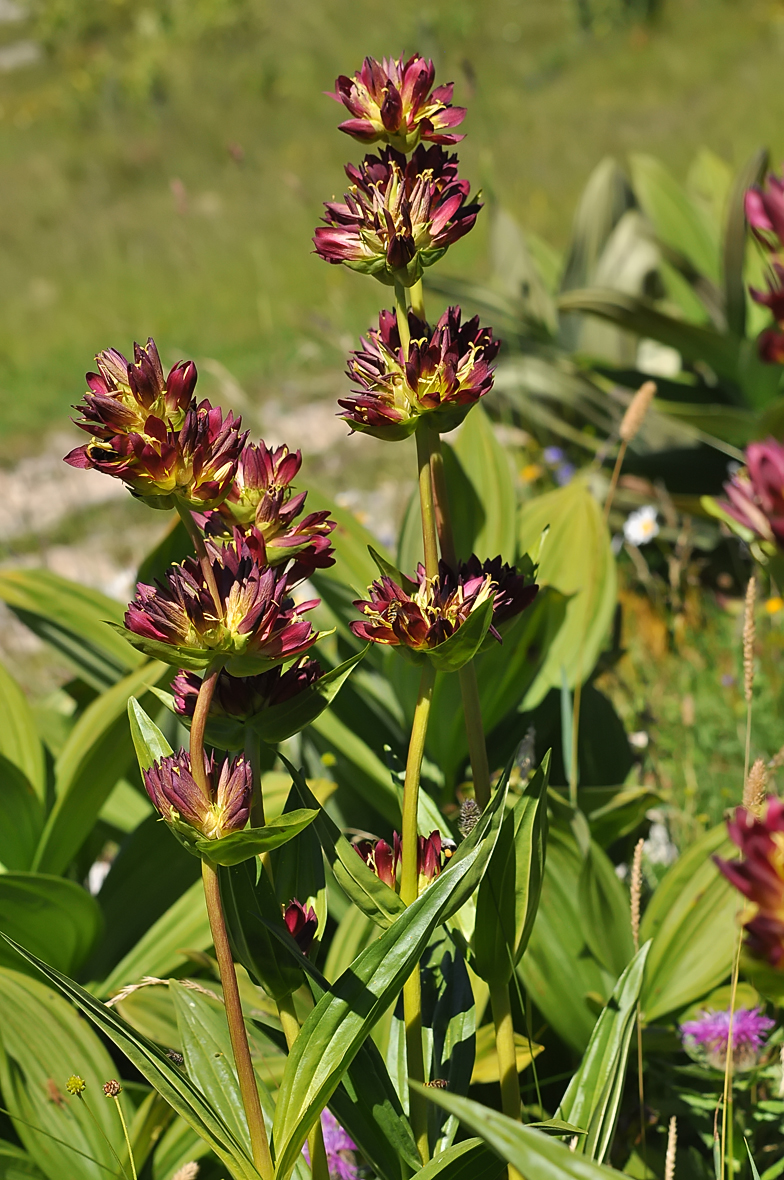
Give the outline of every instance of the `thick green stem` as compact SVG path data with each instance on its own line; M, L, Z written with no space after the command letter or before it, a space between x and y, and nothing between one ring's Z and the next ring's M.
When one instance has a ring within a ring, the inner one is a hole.
M252 795L250 815L251 827L261 827L265 825L265 817L261 781L260 758L260 736L250 725L246 725L245 732L244 757L251 769L252 779Z
M329 1180L329 1170L320 1118L314 1125L308 1137L308 1147L311 1163L311 1169L313 1180ZM291 1051L300 1031L300 1027L293 1000L293 996L289 995L277 1001L278 1012L289 1053Z
M202 874L206 904L223 990L228 1027L244 1110L250 1135L253 1162L264 1180L273 1180L274 1172L264 1120L251 1058L239 993L236 974L224 918L217 867L210 861L202 859Z
M458 671L476 801L483 810L490 800L490 773L483 727L477 677L475 667L472 661ZM440 436L433 432L435 440L431 452L431 470L435 500L439 542L443 560L453 569L457 569L457 557L451 520Z
M521 1104L513 1021L512 1017L509 988L508 984L490 986L490 998L495 1031L497 1057L498 1061L502 1104L502 1111L508 1117L518 1122L521 1118ZM508 1180L523 1180L519 1172L511 1164L508 1168Z
M435 504L431 474L431 457L433 450L439 439L439 435L429 427L425 420L420 420L416 432L418 471L418 480L422 525L426 577L433 579L437 577L439 560L438 549L438 537Z
M210 799L210 791L206 776L204 761L204 740L206 725L220 670L220 664L210 664L206 671L198 694L190 731L190 750L191 772L195 781L206 798Z
M406 290L401 283L395 281L395 292L397 316L397 324L401 342L405 357L407 358L410 341L410 335L408 321L408 310L406 294Z
M411 307L417 318L426 323L426 316L424 300L423 282L421 279L409 289Z
M428 661L423 667L409 745L403 792L401 898L408 906L418 897L418 802L420 774L436 672ZM425 1077L422 1031L420 973L418 964L403 987L404 1014L408 1072L412 1079L424 1083ZM412 1092L410 1096L410 1114L413 1132L423 1164L429 1160L429 1151L427 1129L428 1104L422 1096Z

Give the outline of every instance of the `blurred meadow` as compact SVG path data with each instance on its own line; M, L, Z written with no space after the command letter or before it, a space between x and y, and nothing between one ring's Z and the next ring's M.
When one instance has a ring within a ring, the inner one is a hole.
M310 241L325 197L344 192L342 166L359 150L334 130L339 110L326 95L338 73L354 71L364 56L418 51L436 61L439 80L455 79L455 102L469 106L460 169L488 204L473 234L448 251L441 273L481 282L488 277L490 211L504 207L524 229L560 251L568 241L577 201L597 163L608 155L623 164L632 151L657 157L683 183L702 148L736 170L763 144L775 163L784 153L780 108L784 5L780 0L675 0L655 6L650 19L624 0L503 0L397 3L302 0L292 7L259 0L35 0L0 4L0 161L0 561L40 564L123 599L142 553L161 535L166 523L127 497L115 481L70 482L59 457L77 438L67 420L95 351L155 336L166 364L191 355L198 363L202 394L242 412L256 433L303 448L306 474L386 540L401 521L409 493L395 448L347 432L335 416L335 398L347 390L344 355L392 293L315 258ZM732 798L742 751L737 614L694 590L680 635L649 606L627 561L621 571L632 589L624 611L623 644L632 652L603 681L630 732L658 734L642 759L649 783L700 823ZM29 688L46 690L64 676L8 626L3 655ZM771 716L760 702L758 733L768 732L768 758L780 744L772 713L782 691L773 660L760 674ZM728 647L724 684L717 684L715 647ZM448 300L430 293L433 311Z

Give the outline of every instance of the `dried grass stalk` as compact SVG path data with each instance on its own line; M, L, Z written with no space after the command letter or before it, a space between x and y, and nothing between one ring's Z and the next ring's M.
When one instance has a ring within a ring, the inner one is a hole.
M646 381L638 390L634 396L625 413L620 426L619 433L621 440L627 444L632 441L641 427L650 407L651 403L657 392L657 387L654 381Z
M635 952L639 951L640 942L639 938L640 932L640 909L642 882L642 860L644 841L641 837L635 846L631 871L631 904L630 908L631 918L631 926Z

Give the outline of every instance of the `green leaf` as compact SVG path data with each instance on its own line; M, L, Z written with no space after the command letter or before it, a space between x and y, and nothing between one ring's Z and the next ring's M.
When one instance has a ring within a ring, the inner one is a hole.
M474 953L473 970L491 986L500 986L508 983L528 944L540 899L544 871L547 834L547 792L550 759L549 752L511 811L505 816L491 861L479 887L473 948Z
M634 957L619 979L611 998L599 1017L577 1072L573 1077L556 1114L568 1122L586 1129L587 1136L580 1140L576 1150L601 1163L607 1155L615 1129L625 1082L629 1051L650 943L646 943Z
M312 729L318 737L317 747L328 749L336 758L336 776L339 781L347 781L390 825L399 826L401 821L401 807L399 795L391 781L387 767L374 751L348 725L344 724L333 710L327 710L313 722Z
M396 892L382 881L376 875L364 862L356 850L342 834L323 808L318 808L314 822L313 829L319 840L324 854L337 882L352 902L367 916L383 929L388 928L406 907ZM286 763L293 780L293 789L297 790L302 807L316 808L318 803L300 772L291 763Z
M110 623L113 632L139 653L143 653L148 658L189 670L203 671L214 658L216 653L208 649L181 645L176 645L139 635L120 624Z
M13 1125L28 1155L50 1180L107 1180L118 1175L119 1165L108 1144L123 1159L123 1135L113 1104L106 1102L101 1088L116 1072L108 1053L88 1024L44 982L0 967L0 1081L4 1105L19 1119ZM65 1094L65 1080L76 1072L87 1082L85 1097L93 1116L78 1100Z
M149 769L154 763L174 752L162 732L148 715L134 696L129 696L127 707L131 737L141 771Z
M720 279L719 243L715 228L692 201L682 187L656 158L640 154L631 154L630 166L635 194L661 242L685 256L699 273L718 285Z
M146 818L124 841L97 896L105 920L105 933L86 970L86 978L102 979L133 949L145 934L200 877L200 862L173 840L168 828L156 815Z
M742 338L746 332L746 307L747 293L744 278L744 268L748 236L745 213L745 193L751 186L762 181L768 168L769 156L767 149L758 149L737 173L729 195L723 245L723 274L727 322L730 329Z
M152 1180L173 1180L178 1170L188 1163L197 1161L209 1153L209 1147L183 1119L176 1117L156 1146L153 1159Z
M44 822L43 810L40 800L23 771L12 761L0 754L0 870L28 870L32 864Z
M581 195L573 223L570 246L564 267L561 290L566 291L593 281L596 267L612 232L626 211L635 205L634 196L625 173L612 157L604 157L594 169Z
M276 1000L283 999L305 983L302 970L276 941L271 931L287 932L282 918L280 905L265 872L258 872L258 866L246 862L220 871L221 893L224 906L226 922L234 955L259 985Z
M157 546L145 557L136 574L136 582L151 585L157 580L164 582L166 573L172 564L179 564L187 557L193 554L193 543L181 519L177 518L176 513L174 522Z
M641 923L640 936L643 941L653 940L648 962L642 1007L645 1020L650 1023L695 1001L720 984L730 971L737 938L736 918L741 905L738 894L718 870L711 859L713 855L725 855L734 850L723 824L704 834L670 867L651 898Z
M321 938L325 929L327 920L327 898L324 862L318 837L311 822L299 835L297 839L287 842L272 853L271 860L276 893L283 907L296 898L305 908L312 907L318 919L317 938ZM293 782L283 812L284 817L297 811L301 795ZM313 811L316 817L321 813L321 808L314 797ZM311 952L311 957L316 958L315 953Z
M44 1174L40 1171L27 1153L13 1144L0 1140L0 1180L46 1180Z
M479 1139L474 1138L465 1140L441 1153L416 1173L417 1180L499 1180L505 1169L502 1160Z
M319 584L326 582L335 582L363 592L376 577L376 567L368 552L371 547L380 552L379 542L359 521L355 515L348 509L337 506L333 501L311 487L308 493L307 512L328 510L331 518L335 520L336 526L330 536L330 541L335 550L336 564L318 572L313 580ZM390 556L382 552L383 559L388 560Z
M649 300L609 289L599 287L567 292L558 300L560 312L583 312L595 315L641 337L651 338L679 351L685 361L704 361L720 376L737 383L739 377L740 349L741 341L731 332L720 334L711 329L679 320L660 311Z
M142 662L142 657L115 634L107 623L121 624L124 613L122 605L97 591L68 580L44 569L12 569L0 571L0 596L32 631L64 655L84 680L99 691L106 689Z
M447 868L374 944L367 948L318 1003L308 1018L290 1054L278 1098L273 1129L279 1180L287 1179L308 1133L370 1031L397 994L427 944L436 926L463 905L477 884L495 845L505 802L507 774L471 836L465 840Z
M550 825L544 879L540 903L527 951L517 969L533 1002L562 1039L580 1054L588 1044L595 1023L595 1010L588 997L598 995L605 1001L616 979L601 967L588 948L578 906L578 891L583 858L573 837Z
M493 607L493 600L492 596L473 609L464 623L446 640L434 648L429 649L423 654L439 672L455 672L472 660L481 647L492 621Z
M479 1103L438 1090L422 1087L415 1083L411 1083L430 1101L456 1115L460 1121L482 1138L495 1152L530 1180L607 1180L623 1176L614 1169L594 1163L537 1129L525 1126Z
M132 672L91 703L80 717L70 734L55 766L56 802L48 818L37 852L34 867L42 871L61 873L79 849L92 828L98 814L114 786L133 760L133 747L126 714L127 703L130 696L157 683L169 670L162 664L146 664Z
M92 1023L119 1048L147 1080L203 1139L238 1180L259 1180L259 1174L241 1146L220 1117L203 1097L197 1086L152 1043L138 1034L113 1011L64 975L50 967L15 943L8 941L68 999L79 1007ZM83 1172L73 1179L82 1180Z
M193 844L200 855L218 865L231 866L277 848L299 835L316 817L317 811L301 809L286 814L260 828L249 828L215 840L198 837Z
M32 711L21 689L0 662L0 715L3 721L0 731L0 754L17 768L26 778L42 803L45 795L45 775L43 750Z
M21 939L37 954L50 964L67 973L75 973L84 962L101 932L103 923L99 906L93 897L78 884L61 878L28 872L0 873L0 931L14 939ZM0 964L27 971L27 964L4 944L0 944Z
M631 928L629 898L614 869L612 862L599 846L592 843L587 850L578 886L579 908L586 942L597 960L612 976L619 977L635 954Z
M570 597L566 610L566 618L549 647L544 665L526 698L526 709L534 708L552 687L561 688L562 668L566 670L568 686L573 688L578 679L585 680L593 669L611 623L616 603L616 569L608 532L599 506L591 493L587 479L577 476L565 487L544 494L523 504L520 514L520 552L530 552L538 546L544 529L550 527L540 555L536 581L543 586L551 586Z
M472 410L454 444L454 451L463 471L473 486L482 509L483 523L473 540L473 550L482 558L501 555L505 561L513 563L516 555L516 498L508 451L497 441L491 420L481 405L476 405Z
M202 952L213 944L204 899L202 883L198 879L146 932L95 990L102 996L108 996L127 984L137 982L145 975L164 977L174 971L187 961L189 951Z

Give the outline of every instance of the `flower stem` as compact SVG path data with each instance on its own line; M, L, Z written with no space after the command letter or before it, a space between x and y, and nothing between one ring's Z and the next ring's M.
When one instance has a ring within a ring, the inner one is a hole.
M138 1180L131 1143L126 1123L118 1096L114 1094L113 1099L116 1106L123 1131L128 1152L130 1164L133 1180Z
M497 1056L499 1065L502 1106L503 1113L508 1117L519 1122L521 1117L521 1103L514 1034L514 1030L508 984L490 985L490 998L495 1031ZM519 1173L510 1165L508 1169L509 1180L523 1180Z
M406 291L402 284L396 281L395 284L395 292L398 330L404 355L404 359L407 359L410 340L410 333L408 323L408 311Z
M431 456L436 446L440 445L439 434L435 431L431 430L425 419L419 421L416 431L419 494L421 510L426 577L432 579L438 576L438 539L435 504L431 474Z
M107 1144L118 1165L123 1176L127 1178L127 1171L123 1163L120 1159L112 1144L89 1105L84 1098L83 1094L79 1093L77 1097L79 1101L87 1111L90 1118L104 1140Z
M196 523L190 510L177 499L176 504L178 513L193 543L196 554L199 561L206 584L209 590L218 613L221 611L220 598L211 562L207 553L204 538Z
M401 899L409 906L418 897L418 803L420 774L435 677L434 667L428 662L423 665L409 745L403 792ZM418 963L403 988L404 1015L408 1073L412 1079L423 1083L425 1078L422 1031L420 971ZM410 1096L411 1123L420 1156L424 1165L428 1162L429 1154L427 1127L427 1101L420 1095L412 1092Z
M421 278L409 290L411 304L411 308L418 319L426 323L426 317L424 299L423 282Z
M488 805L490 797L490 773L481 713L481 707L475 665L471 662L460 669L458 673L466 727L466 731L476 799L478 805L483 809ZM457 569L457 558L449 505L440 435L432 432L435 439L431 452L431 472L435 499L439 541L443 560L453 569Z
M195 781L206 798L211 797L204 764L204 740L206 725L220 670L220 663L211 663L206 670L198 694L190 731L190 750L191 772Z
M627 440L623 439L620 444L619 449L611 478L610 486L604 503L603 516L605 523L607 523L615 493L621 469L625 456L628 444Z
M206 904L223 990L228 1027L244 1110L250 1135L253 1161L264 1180L273 1180L274 1171L251 1058L239 993L236 974L224 918L217 867L207 859L202 859L202 875Z

